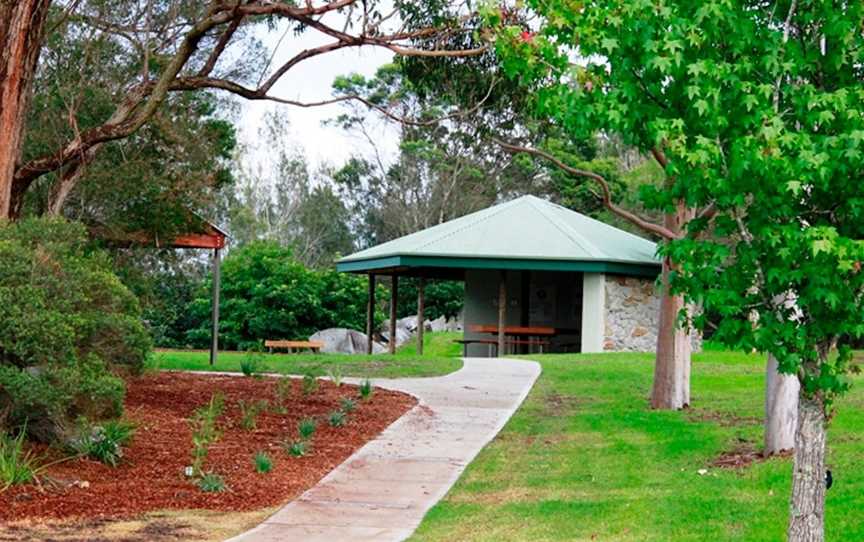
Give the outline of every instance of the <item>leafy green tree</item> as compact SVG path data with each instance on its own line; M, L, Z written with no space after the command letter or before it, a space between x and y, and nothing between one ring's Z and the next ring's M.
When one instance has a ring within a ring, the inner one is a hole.
M334 327L344 327L360 330L365 328L367 285L365 278L337 272L332 269L318 271L307 268L295 258L291 250L274 242L256 241L229 252L222 266L222 301L220 309L220 337L222 345L228 349L244 349L261 347L266 339L304 339L319 330ZM210 305L209 284L205 284L199 297L188 308L200 326L188 332L188 340L194 347L209 344L210 330L209 325ZM376 314L376 321L383 321L383 314Z
M672 1L607 1L571 8L562 3L530 2L544 20L538 35L507 26L499 43L508 69L524 74L551 73L565 77L540 95L540 108L577 131L599 124L638 149L663 153L666 181L661 189L643 191L646 203L661 209L698 209L663 248L663 255L676 263L676 273L670 277L672 288L721 317L713 338L733 348L762 351L774 357L780 372L798 379L800 386L788 537L794 541L824 540L826 427L839 397L848 389L853 357L846 338L862 336L864 309L862 172L864 168L864 70L864 6L860 2L834 3L799 1L740 3ZM585 61L571 65L568 55L575 52ZM693 324L704 326L705 316L695 316ZM501 13L491 10L490 17L501 22Z
M74 163L36 179L27 192L21 212L26 215L43 214L64 215L111 232L101 232L115 237L128 232L148 232L152 238L165 240L191 226L189 209L203 213L212 206L216 192L232 180L227 163L235 144L234 127L226 120L231 114L231 101L206 92L169 95L147 124L127 138L103 143L83 154ZM111 111L119 89L141 69L137 50L128 46L127 40L108 31L90 29L87 22L74 16L51 21L50 30L43 42L22 155L25 162L50 152L79 133L99 126ZM88 17L110 19L109 6L94 6ZM163 34L160 23L152 22L153 39Z
M260 147L246 149L249 154L261 153L266 159L257 160L252 166L242 160L243 155L236 157L239 182L227 192L224 205L234 246L240 246L258 240L275 241L282 245L291 247L296 258L309 267L330 267L337 257L351 252L354 247L354 236L349 226L349 213L340 196L326 179L317 179L310 173L305 155L292 141L287 120L283 115L268 115L265 120L265 125L259 132Z
M545 141L570 162L583 164L598 160L597 167L614 173L609 179L616 193L623 187L614 157L600 159L594 139L571 140L552 123L538 121L522 114L528 102L526 89L503 77L493 54L488 54L466 59L404 58L380 67L373 78L352 74L338 77L333 84L335 96L358 95L365 101L344 103L345 113L331 121L367 141L370 152L366 155L359 154L332 175L337 187L352 209L353 228L363 247L405 235L492 205L501 200L525 194L541 195L587 214L596 214L602 206L588 186L542 161L523 155L514 156L494 141L499 137L525 142ZM398 124L401 138L397 157L389 162L385 160L372 130L382 115Z
M251 100L270 100L284 104L307 105L272 93L274 88L298 63L341 49L364 46L385 48L401 56L469 56L484 53L486 46L456 50L441 49L442 37L467 34L462 2L423 1L390 3L379 1L342 0L320 4L281 2L196 2L165 0L131 3L108 0L31 0L0 3L4 24L0 36L0 121L0 134L11 143L0 148L0 219L13 219L21 215L27 193L41 177L54 173L61 185L73 184L81 169L108 143L128 138L145 126L173 95L216 90ZM24 159L20 144L27 136L24 124L32 88L38 95L52 86L32 86L40 68L42 37L60 28L70 39L70 58L81 58L83 85L80 92L66 93L64 121L68 122L53 145ZM276 67L258 45L256 32L278 32L284 36L315 32L328 41L318 46L304 49ZM108 100L90 119L81 106L92 97ZM118 67L106 77L88 78L103 65ZM63 194L65 185L50 188L51 194Z
M428 321L434 320L440 317L451 318L455 317L462 311L464 303L464 283L460 281L438 280L431 280L427 279L424 286L424 318ZM418 281L410 276L399 280L399 295L397 313L399 317L413 316L417 314Z
M110 270L110 261L105 254L92 247L83 227L60 220L29 219L0 229L0 413L0 426L26 427L32 436L47 442L65 438L79 415L94 419L120 415L125 385L117 375L140 372L151 348L150 339L141 322L138 301Z
M141 307L141 317L153 339L154 344L160 347L183 348L188 346L186 332L200 324L188 310L190 304L200 293L201 286L205 279L209 265L192 251L173 249L157 249L150 247L132 247L125 249L115 249L110 252L113 270L138 299Z

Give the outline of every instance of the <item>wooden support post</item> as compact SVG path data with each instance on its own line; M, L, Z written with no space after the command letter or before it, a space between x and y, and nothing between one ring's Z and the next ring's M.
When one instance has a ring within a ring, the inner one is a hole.
M498 357L503 357L505 353L505 336L506 316L507 294L506 280L507 276L506 271L500 271L499 286L498 313Z
M371 355L373 351L374 315L375 307L375 300L376 278L373 273L368 273L368 290L366 331L367 339L367 355Z
M213 252L213 268L212 272L213 276L212 287L211 344L210 355L210 366L215 365L218 354L219 307L220 297L220 269L221 265L220 248L215 248Z
M394 274L391 279L390 313L389 338L388 345L390 354L395 354L396 350L396 326L398 297L398 276Z
M425 307L425 277L419 277L418 286L417 315L417 354L422 356L423 352L424 333L425 323L424 315Z

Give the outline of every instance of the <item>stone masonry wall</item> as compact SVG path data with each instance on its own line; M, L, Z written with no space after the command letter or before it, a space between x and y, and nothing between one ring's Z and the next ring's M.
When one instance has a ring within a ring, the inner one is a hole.
M656 293L653 279L607 275L605 293L605 328L604 351L630 351L645 352L654 351L656 347L658 320L660 300Z
M660 302L654 279L606 275L605 326L604 351L654 352L656 347ZM701 336L697 333L693 333L692 346L694 352L701 351Z

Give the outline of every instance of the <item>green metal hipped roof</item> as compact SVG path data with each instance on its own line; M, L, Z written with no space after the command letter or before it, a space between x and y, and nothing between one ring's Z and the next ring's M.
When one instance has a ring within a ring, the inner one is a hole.
M343 258L337 262L337 271L362 273L410 268L500 269L599 272L655 277L660 271L660 262L656 255L656 245L652 242L560 206L533 196L525 196L379 245Z

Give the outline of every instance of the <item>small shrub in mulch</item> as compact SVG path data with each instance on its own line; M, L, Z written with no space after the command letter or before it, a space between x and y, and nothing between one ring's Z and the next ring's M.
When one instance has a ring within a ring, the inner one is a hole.
M358 387L321 381L315 394L303 396L300 381L281 381L277 379L195 375L178 373L154 373L128 379L124 417L136 427L135 436L124 451L123 460L113 467L85 457L55 464L40 472L41 484L20 484L0 493L0 522L32 518L128 518L147 511L171 509L204 509L222 511L249 511L278 505L302 493L417 403L408 395L379 388L373 401L364 402L352 413L350 426L339 428L319 423L302 457L292 457L282 450L283 443L297 440L300 419L324 419L341 405L344 398L358 395ZM184 473L193 460L193 433L203 420L213 397L224 397L224 405L212 428L220 437L209 441L206 453L201 452L200 472L218 476L229 490L206 492L196 485L200 478L190 479ZM285 414L266 408L258 412L255 431L243 430L240 400L249 402L280 396ZM271 471L263 477L249 461L260 451L272 460ZM49 454L48 461L60 458L59 452L34 444L32 452Z

